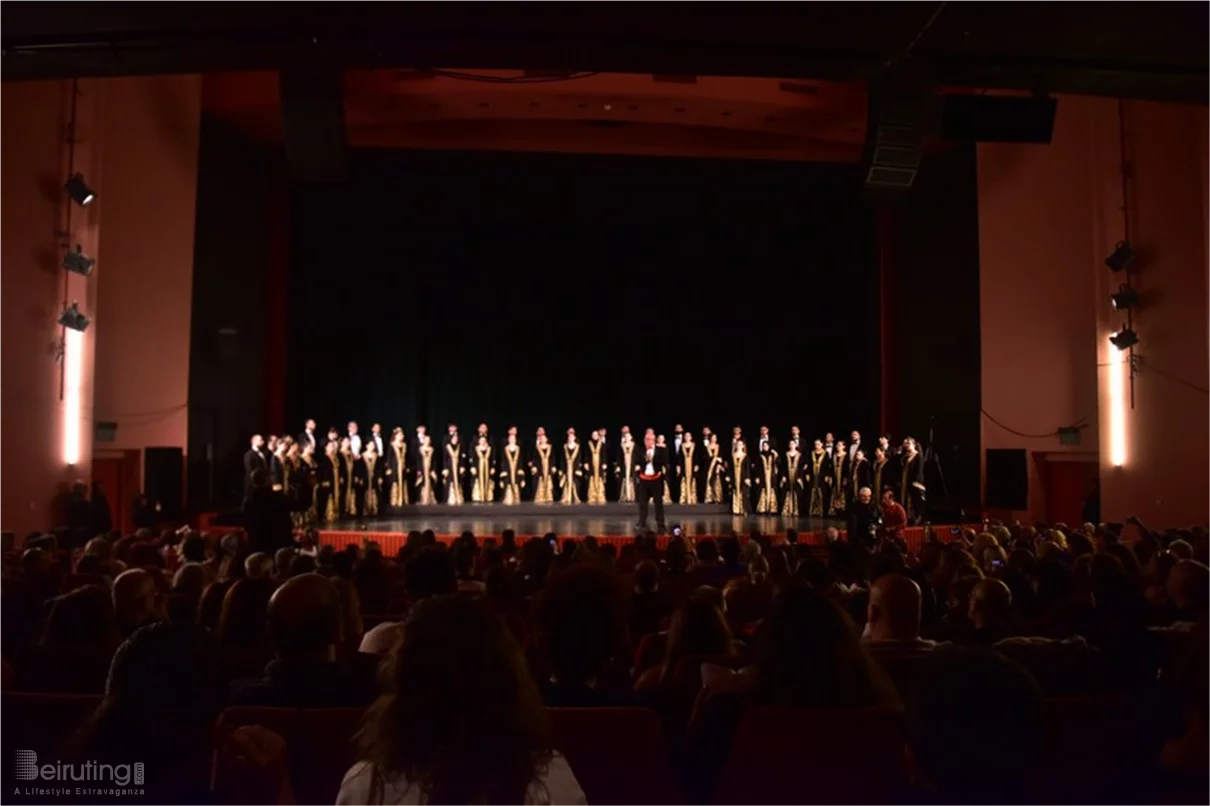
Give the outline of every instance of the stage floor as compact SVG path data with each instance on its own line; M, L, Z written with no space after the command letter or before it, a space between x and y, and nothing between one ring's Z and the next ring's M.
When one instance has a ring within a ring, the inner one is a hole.
M430 529L439 535L447 536L469 531L478 536L494 536L509 528L519 536L540 535L551 532L561 535L585 535L621 537L634 535L638 520L637 505L610 503L603 505L536 505L528 503L507 507L500 504L414 507L397 517L382 517L360 521L348 519L321 526L321 532L405 534L409 531ZM687 535L720 535L728 532L745 533L754 527L766 534L783 533L788 527L804 532L821 532L832 526L843 529L845 524L839 519L797 518L753 515L733 516L727 507L715 505L680 506L668 504L665 508L666 532L679 525ZM653 512L647 525L655 529Z

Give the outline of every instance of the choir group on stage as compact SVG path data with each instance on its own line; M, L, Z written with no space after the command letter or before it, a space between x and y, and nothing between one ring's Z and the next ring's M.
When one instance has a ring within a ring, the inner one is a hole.
M315 434L315 421L309 420L299 437L254 436L244 459L246 486L250 490L254 472L264 470L274 486L292 499L299 527L348 518L364 519L396 513L413 506L465 503L515 505L523 501L549 505L603 504L609 501L635 503L641 445L624 425L617 444L610 443L606 428L595 429L584 443L572 427L561 445L552 444L540 426L531 445L523 446L514 426L498 444L483 423L467 445L452 424L438 447L422 425L409 440L398 426L385 438L377 422L365 438L351 421L344 436L332 427L323 441ZM863 486L879 494L890 489L914 522L920 519L924 501L923 459L914 440L908 437L897 450L884 435L871 452L854 430L849 443L834 440L831 433L807 446L796 425L782 450L763 425L751 445L737 426L726 445L706 426L699 442L678 424L669 443L662 434L655 439L668 452L670 468L664 483L664 503L726 505L734 515L757 514L790 517L842 517Z

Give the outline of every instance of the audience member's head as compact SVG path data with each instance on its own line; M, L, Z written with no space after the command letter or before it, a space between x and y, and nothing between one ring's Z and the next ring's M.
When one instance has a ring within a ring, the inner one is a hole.
M651 560L644 560L636 566L634 573L635 592L641 594L651 594L656 592L659 586L659 566Z
M992 578L985 578L978 581L971 590L968 617L976 629L994 628L1003 625L1011 612L1012 598L1010 588L1000 580Z
M199 562L190 562L178 568L173 577L172 590L174 594L189 598L195 605L200 598L207 583L206 566Z
M733 655L734 649L731 630L720 609L711 601L703 597L692 596L685 599L673 614L669 628L664 659L660 674L662 682L669 683L678 663L684 658L695 655Z
M205 562L207 550L206 540L202 537L195 533L191 533L180 543L180 553L183 560L187 563L200 563Z
M892 704L897 700L893 687L861 645L853 622L835 603L803 585L790 584L779 593L763 626L757 656L754 695L757 701L770 705L802 707L853 707Z
M266 644L266 616L269 598L272 593L272 583L267 579L237 579L226 592L221 607L216 634L219 643L225 648L248 649L259 649Z
M1183 559L1174 564L1167 578L1167 589L1169 597L1183 618L1190 620L1205 620L1210 606L1210 569L1205 565L1195 560Z
M315 573L290 578L272 594L268 606L268 629L271 642L277 656L280 660L302 662L322 662L335 660L337 648L343 640L343 627L340 594L332 580Z
M221 704L221 678L216 647L208 631L195 626L160 623L140 628L123 643L112 660L103 701L76 739L73 756L99 763L129 764L133 758L143 762L147 778L145 784L159 802L186 802L208 789L213 721Z
M404 572L404 585L409 598L414 602L433 596L453 594L457 589L457 578L455 568L449 552L442 547L434 547L423 548L407 562Z
M625 634L625 622L622 608L612 578L594 565L576 565L563 572L552 574L536 603L535 618L538 642L552 670L555 682L566 686L593 687L619 647Z
M909 736L908 758L914 779L930 801L954 803L1022 802L1024 788L1044 746L1043 696L1034 678L1022 667L995 652L944 646L930 654L907 712Z
M291 576L291 564L295 557L295 550L290 547L281 547L274 553L274 568L277 579L284 579Z
M248 579L253 580L268 579L272 576L274 568L274 560L272 556L261 551L248 555L245 561L245 575Z
M898 574L884 574L870 588L867 612L868 636L871 640L880 641L892 640L909 641L920 637L922 593L918 584L909 577Z
M418 803L509 803L540 802L530 790L552 757L550 729L537 688L528 670L523 653L509 630L479 602L459 597L427 597L410 610L401 639L383 669L383 693L373 705L357 738L362 757L372 765L368 802L383 802L388 787L416 787ZM484 752L484 740L492 742L491 752Z
M119 627L124 636L128 636L140 627L152 623L166 620L165 601L151 572L142 568L133 568L119 574L114 581L112 593L114 607Z

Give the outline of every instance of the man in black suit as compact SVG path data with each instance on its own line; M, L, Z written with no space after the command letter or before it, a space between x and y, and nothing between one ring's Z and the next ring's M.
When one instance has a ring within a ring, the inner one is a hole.
M639 530L644 531L647 527L648 510L650 502L654 498L655 515L658 532L663 533L665 529L663 502L663 493L664 477L668 467L667 447L657 447L654 433L649 430L644 436L644 447L635 460L639 466L638 485Z
M305 422L305 427L303 432L299 435L297 439L300 449L309 445L318 453L322 452L322 446L317 444L317 438L315 434L316 426L315 419L309 418Z
M249 548L254 552L264 552L271 555L279 548L293 546L293 522L291 517L292 503L281 491L273 489L269 472L262 467L252 473L250 479L251 491L242 505L243 523L249 542Z
M370 436L366 440L366 444L374 443L378 458L386 455L385 451L388 444L384 439L382 435L382 428L381 423L372 423Z
M270 466L263 450L264 440L260 434L254 434L250 442L251 448L244 454L244 469L245 473L244 494L245 499L250 498L254 487L252 479L254 472L260 469L268 471Z

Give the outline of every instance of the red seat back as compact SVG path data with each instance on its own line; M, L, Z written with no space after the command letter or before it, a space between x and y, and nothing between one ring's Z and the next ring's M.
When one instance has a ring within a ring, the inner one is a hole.
M641 708L547 708L552 719L556 749L566 757L589 802L595 804L673 804L683 802L672 776L667 749L657 714L652 710Z
M863 803L895 802L901 799L909 786L903 761L905 731L902 713L896 709L793 709L749 708L742 716L713 802L719 803L796 804Z
M3 743L6 747L33 750L41 756L56 756L95 710L101 700L100 695L48 694L3 692L2 700Z
M216 746L220 746L224 735L230 730L243 725L261 725L281 735L285 741L289 752L290 773L295 795L301 803L334 803L343 777L354 762L355 756L351 739L360 724L364 708L309 709L238 707L223 710L216 725ZM227 768L223 753L215 753L212 782L217 797L224 802L237 802L240 796L233 771Z

